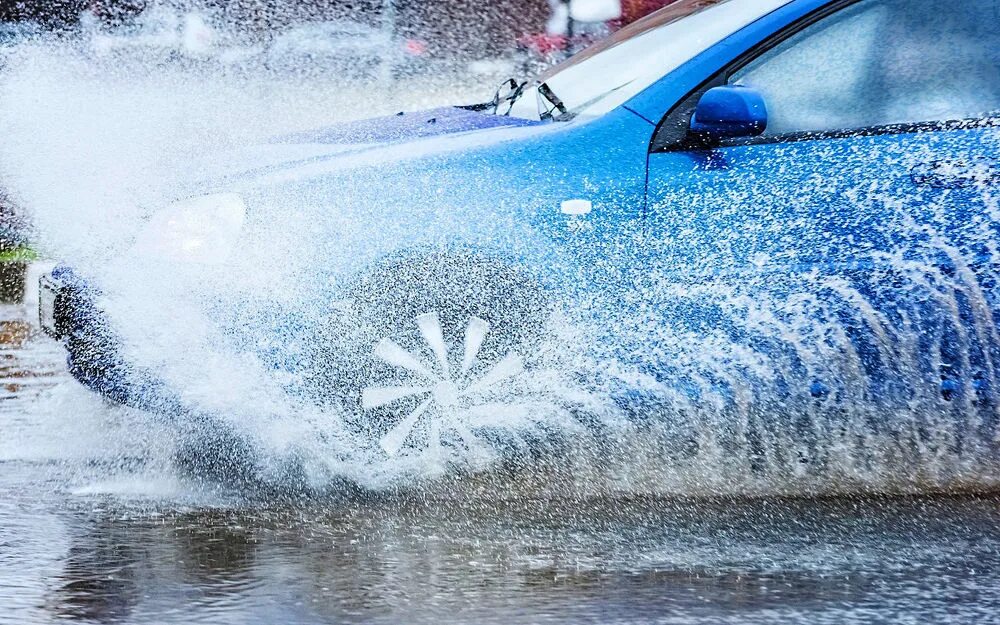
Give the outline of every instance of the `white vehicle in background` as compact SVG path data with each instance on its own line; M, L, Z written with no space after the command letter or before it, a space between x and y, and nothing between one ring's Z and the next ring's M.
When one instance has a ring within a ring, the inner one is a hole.
M308 74L332 72L351 77L370 77L417 73L427 65L428 47L425 41L398 37L389 28L372 26L356 21L343 19L301 24L276 35L262 56L263 62L268 68L285 72Z
M233 65L256 57L263 50L261 46L236 45L211 24L209 17L197 11L181 13L163 5L153 5L127 23L109 30L103 30L94 15L85 13L81 21L92 54L99 59L114 59L123 57L161 62L194 61L212 61L227 65Z
M609 36L613 32L612 23L622 17L622 6L620 0L548 0L550 14L543 33L526 33L517 39L516 64L519 68L518 73L529 75L536 74L594 43Z
M154 5L138 15L130 22L106 32L99 30L95 20L86 14L82 20L85 30L91 33L90 46L93 53L99 56L119 55L160 57L168 59L175 56L202 57L210 55L216 42L215 31L202 14L195 12L179 14L168 7Z

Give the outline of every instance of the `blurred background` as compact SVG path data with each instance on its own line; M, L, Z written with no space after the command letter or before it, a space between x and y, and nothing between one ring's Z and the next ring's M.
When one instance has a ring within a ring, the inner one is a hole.
M553 44L573 45L566 38L576 36L589 38L609 33L675 0L669 0L459 0L203 0L196 2L158 2L151 0L63 0L32 2L4 0L0 4L0 20L6 23L5 32L17 31L10 24L26 25L26 30L96 27L134 36L151 35L157 17L163 30L174 27L203 30L219 29L229 34L235 30L260 44L271 41L286 29L333 21L351 21L380 29L391 29L389 34L421 41L430 49L457 59L510 53L533 37L550 36ZM571 4L575 19L570 17Z

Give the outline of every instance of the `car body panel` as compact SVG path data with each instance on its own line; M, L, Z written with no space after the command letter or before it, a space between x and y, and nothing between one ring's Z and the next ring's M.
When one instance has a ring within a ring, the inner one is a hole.
M978 285L995 282L994 242L998 233L989 188L997 183L1000 136L995 118L810 133L708 149L657 147L650 153L646 216L650 235L648 264L651 272L677 280L713 280L718 290L783 301L823 293L847 348L855 351L869 392L877 396L912 397L914 389L938 387L950 397L960 390L982 401L993 364L995 337L992 320L1000 303ZM678 89L665 100L716 84L708 80L752 46L823 7L824 2L788 4L735 36L730 53L697 57L677 77ZM679 315L675 306L664 306L664 322L692 324L701 333L734 333L734 328L704 322L712 316L693 310ZM844 377L815 362L815 377ZM652 107L660 96L653 89L646 103ZM906 347L908 332L921 337ZM897 369L901 359L909 371Z

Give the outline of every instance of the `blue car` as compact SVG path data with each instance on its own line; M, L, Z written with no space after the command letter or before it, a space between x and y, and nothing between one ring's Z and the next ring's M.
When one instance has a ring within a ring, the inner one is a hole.
M470 465L559 447L577 433L672 456L724 458L734 475L747 470L804 471L868 440L871 457L924 458L949 449L995 468L1000 337L997 279L1000 265L1000 3L990 0L943 3L937 0L679 0L564 62L533 81L510 80L488 102L360 121L278 139L206 173L173 203L155 212L137 238L132 262L156 267L145 284L119 284L64 265L42 279L41 320L48 333L65 343L73 376L103 396L190 424L239 421L217 396L207 400L190 388L206 358L224 360L240 396L277 388L253 406L294 405L304 423L324 423L340 457L381 466Z

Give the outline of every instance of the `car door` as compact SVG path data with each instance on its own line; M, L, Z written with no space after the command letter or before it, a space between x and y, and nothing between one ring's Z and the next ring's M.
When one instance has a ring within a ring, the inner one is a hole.
M995 290L1000 214L1000 41L998 0L942 3L936 0L864 0L831 4L782 32L774 33L714 75L668 113L652 142L648 163L646 289L659 315L647 329L660 345L656 375L712 388L755 384L774 396L851 397L854 402L895 402L980 401L996 386L1000 352L995 315L1000 308ZM717 85L742 85L757 90L765 101L769 123L761 136L721 140L712 145L691 142L684 131L702 93Z

